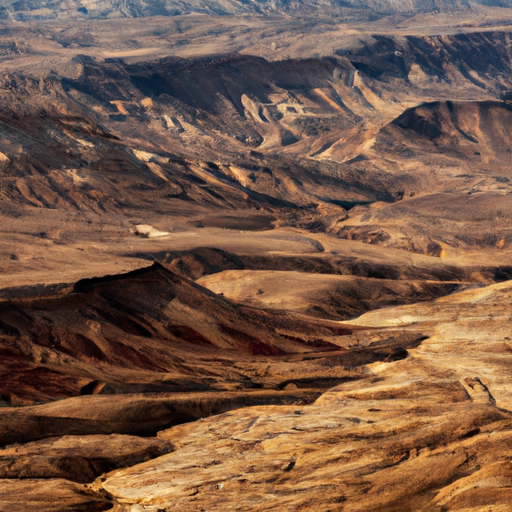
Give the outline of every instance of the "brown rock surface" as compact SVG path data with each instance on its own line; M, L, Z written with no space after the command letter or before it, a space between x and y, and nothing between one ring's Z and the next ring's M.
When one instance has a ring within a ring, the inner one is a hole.
M11 479L62 478L78 482L88 482L93 480L101 474L119 467L129 466L170 452L173 448L171 444L163 440L119 435L115 434L110 436L102 435L91 435L51 437L40 441L32 442L21 445L10 445L0 450L0 479Z
M387 309L365 315L357 321L363 325L402 325L404 329L428 329L431 337L411 352L406 360L390 363L378 363L368 366L369 379L340 385L323 394L314 404L301 407L269 407L244 409L168 430L158 435L176 445L176 451L153 462L114 472L94 486L104 489L131 511L142 505L147 509L220 510L228 504L244 503L246 510L269 510L277 506L287 510L483 510L488 507L507 510L512 483L508 457L511 439L511 425L507 335L510 331L506 305L512 294L511 286L506 283L463 293L422 305L421 315L411 306Z
M0 510L4 511L21 512L28 510L37 510L43 512L59 512L65 510L80 512L98 512L112 509L112 504L109 499L95 493L82 485L62 479L49 479L45 480L35 479L22 479L18 480L0 480Z
M98 1L0 2L0 511L250 511L509 512L512 498L510 385L512 276L510 227L512 95L511 12L507 1L497 6L461 2L323 2Z
M346 276L309 274L293 271L243 271L229 270L199 279L198 283L216 293L221 293L230 300L255 306L292 311L296 311L314 316L331 318L340 320L357 316L366 310L379 308L400 303L417 303L439 295L447 295L459 288L463 284L455 282L387 280Z

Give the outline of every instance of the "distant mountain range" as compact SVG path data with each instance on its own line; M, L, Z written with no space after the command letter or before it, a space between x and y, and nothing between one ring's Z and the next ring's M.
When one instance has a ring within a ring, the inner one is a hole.
M512 0L479 0L473 3L466 0L309 0L302 1L293 0L123 0L0 0L0 19L10 19L19 21L40 19L125 18L156 16L173 16L194 13L225 15L252 13L276 13L280 12L302 14L340 12L350 8L372 10L380 14L404 12L423 12L458 9L468 9L473 4L507 7L512 7Z

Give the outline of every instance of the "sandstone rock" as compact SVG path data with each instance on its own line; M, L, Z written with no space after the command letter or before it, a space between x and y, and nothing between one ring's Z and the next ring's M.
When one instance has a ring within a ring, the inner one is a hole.
M88 482L93 480L101 474L120 467L130 466L143 461L151 459L170 452L173 448L171 444L159 439L117 435L85 435L81 436L73 436L51 437L40 441L32 442L21 445L10 445L0 450L0 479L13 479L60 478L77 482Z
M82 485L67 481L63 479L52 479L46 480L32 479L8 480L2 479L0 483L0 511L5 512L22 512L28 510L37 510L43 512L62 512L66 511L89 512L99 512L112 509L112 502L107 498L90 490Z

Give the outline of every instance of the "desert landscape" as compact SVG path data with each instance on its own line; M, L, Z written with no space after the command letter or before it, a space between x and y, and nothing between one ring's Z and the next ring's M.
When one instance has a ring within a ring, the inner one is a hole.
M0 512L310 511L315 512L507 512L512 510L512 8L511 0L302 0L0 0Z

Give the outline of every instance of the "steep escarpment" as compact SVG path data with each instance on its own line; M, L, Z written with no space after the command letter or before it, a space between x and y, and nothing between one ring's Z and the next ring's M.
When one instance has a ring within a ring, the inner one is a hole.
M504 189L508 117L507 104L497 99L512 87L509 74L508 33L491 32L448 36L369 37L336 57L272 62L256 57L236 55L192 60L169 58L158 62L130 64L112 58L103 61L83 56L74 58L64 77L53 74L40 78L13 74L4 77L2 96L9 107L2 112L3 131L2 162L5 198L25 205L118 212L136 209L157 202L159 211L209 208L264 209L287 223L304 215L284 213L283 208L305 209L310 218L299 227L318 226L335 234L333 223L343 217L343 208L380 201L389 202L413 195L466 190L470 173L478 181L491 170ZM327 216L313 210L318 204L334 205ZM121 171L126 182L122 195L115 193ZM440 100L416 107L426 97ZM476 123L479 133L470 133ZM414 166L422 172L409 172ZM467 104L468 94L474 104Z
M510 243L509 219L510 172L509 174L511 108L507 101L463 102L446 101L425 104L407 110L390 124L381 129L368 155L372 158L386 161L387 165L411 169L411 173L424 182L425 190L431 185L431 192L427 194L417 189L404 191L403 201L392 205L376 204L351 212L338 234L347 238L398 246L439 256L445 247L493 247L501 249ZM439 192L434 191L436 186L440 188Z
M509 87L507 34L492 33L422 39L378 37L343 57L272 62L256 57L234 56L199 60L169 59L154 63L128 64L118 60L98 61L84 56L73 60L73 76L48 75L41 79L13 74L3 78L1 122L4 136L0 145L1 187L4 215L16 219L41 218L28 232L55 236L46 219L50 212L87 212L101 217L117 215L116 228L139 234L139 226L158 224L153 233L165 234L181 225L246 230L281 227L328 233L342 238L392 246L438 256L447 248L505 247L509 240L506 201L511 177L508 172L510 109L507 101L496 99ZM462 212L476 201L492 213L476 218L470 230L461 230L456 212ZM444 229L439 231L432 217L422 217L417 207L428 196L439 206ZM445 99L411 106L425 93ZM408 205L415 210L413 224L398 214ZM161 225L163 212L177 221ZM495 48L494 58L483 61L491 47ZM460 101L470 92L477 99Z
M506 162L510 156L508 133L512 119L512 106L507 101L457 102L447 101L425 104L407 110L389 125L383 128L377 137L374 150L390 158L400 159L404 163L415 158L418 162L429 158L431 165L441 165L455 167L462 169L471 167L482 175L484 166L489 174L494 171L498 176L494 178L500 183L507 183L506 179L500 180L500 176L506 178ZM396 156L391 156L392 151Z

